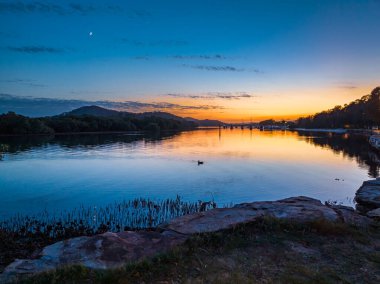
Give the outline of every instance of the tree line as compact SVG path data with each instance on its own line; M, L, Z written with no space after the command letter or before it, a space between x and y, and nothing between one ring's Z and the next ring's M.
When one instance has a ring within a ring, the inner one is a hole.
M307 128L370 128L376 126L380 126L380 87L376 87L370 94L363 97L343 106L337 106L332 109L325 111L306 117L300 118L295 122L294 127Z
M32 118L17 114L13 112L0 115L0 134L16 135L29 134L45 134L64 133L87 132L101 132L124 131L149 131L172 130L179 130L192 129L196 127L195 123L152 116L142 118L120 117L106 117L87 115L79 115L81 116L71 115L46 117Z

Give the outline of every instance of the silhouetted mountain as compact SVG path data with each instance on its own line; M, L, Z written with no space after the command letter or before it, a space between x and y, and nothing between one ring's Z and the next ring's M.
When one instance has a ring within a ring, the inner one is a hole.
M157 112L147 112L134 114L136 118L137 118L156 117L166 119L171 119L181 121L188 121L183 118L172 114L171 113L163 112L155 111Z
M102 117L127 117L139 119L144 119L153 117L158 118L173 120L184 122L191 122L196 124L199 126L219 126L225 124L225 123L218 120L211 120L207 119L203 120L199 120L194 118L188 117L185 118L174 115L170 113L157 111L153 112L134 113L121 111L112 110L93 105L94 106L86 106L78 108L69 112L64 113L61 115L70 116L75 116L88 115Z
M89 115L103 117L114 117L121 116L122 113L125 113L114 110L104 108L94 105L91 106L85 106L72 110L73 111L63 113L62 115L69 116L74 116ZM132 113L127 113L130 114Z
M225 124L224 122L217 120L208 120L210 119L201 120L189 117L185 117L186 120L189 121L193 122L200 126L210 127L215 126L220 126Z
M22 135L23 134L48 134L61 133L84 132L103 132L126 131L150 131L157 132L161 130L177 131L197 128L197 124L171 114L160 112L156 112L137 114L125 112L120 112L103 108L96 106L87 106L81 107L70 112L55 116L35 118L26 117L12 112L0 115L0 134Z
M64 113L61 115L70 116L74 116L89 115L101 117L128 117L132 118L141 119L152 117L182 121L188 121L183 118L166 112L158 112L160 111L154 112L132 113L131 112L119 111L108 109L94 105L90 106L86 106L75 109L69 112Z

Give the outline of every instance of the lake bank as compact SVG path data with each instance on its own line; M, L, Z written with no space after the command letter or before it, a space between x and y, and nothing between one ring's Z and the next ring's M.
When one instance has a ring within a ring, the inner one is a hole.
M291 222L271 220L262 220L245 226L238 226L232 230L195 236L172 251L135 263L125 264L122 268L103 270L97 270L89 269L83 266L69 266L34 276L25 281L25 283L83 283L225 283L348 283L378 283L380 279L380 255L377 249L380 236L380 230L370 229L364 231L360 228L321 222L305 224L295 224Z
M287 249L294 248L297 253L308 255L308 251L315 253L322 259L323 266L329 263L316 250L322 240L329 247L328 254L336 254L337 250L333 250L331 239L340 238L337 243L342 242L347 245L348 242L359 243L365 239L367 244L354 250L350 249L348 253L364 255L368 261L371 271L376 271L379 259L377 253L369 253L370 249L377 245L378 236L380 235L378 219L380 215L373 216L368 212L363 215L351 208L332 204L323 205L320 201L306 197L295 197L272 202L257 202L240 204L230 208L215 209L184 216L168 221L152 231L146 231L111 233L107 232L93 237L82 237L71 239L46 247L38 254L34 260L19 260L8 266L2 276L4 280L14 276L27 275L72 265L81 265L90 275L92 269L119 269L127 263L149 259L159 254L167 254L176 248L183 249L200 236L207 240L216 234L221 234L226 238L234 238L237 230L242 229L240 238L249 239L251 230L255 231L257 235L263 235L266 240L281 237L281 243L287 242L292 244ZM371 204L380 209L380 204L376 203L380 195L380 179L365 182L358 192L357 199L360 204ZM302 229L304 233L309 231L314 241L307 245L298 243L305 238L301 238L295 243L293 242L294 234ZM279 235L268 236L265 228L271 227L282 228ZM276 252L280 243L270 247L271 251ZM334 275L343 276L340 271L334 271ZM224 246L219 244L219 249L223 250ZM216 257L215 253L211 252L211 257ZM311 271L309 277L317 272ZM373 280L380 276L375 274ZM342 258L340 253L336 258Z

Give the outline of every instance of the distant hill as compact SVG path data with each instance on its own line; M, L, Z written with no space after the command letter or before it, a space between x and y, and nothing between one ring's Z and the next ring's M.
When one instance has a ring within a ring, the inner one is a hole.
M155 112L151 112L135 113L120 111L112 110L97 106L94 105L90 106L86 106L75 109L69 112L64 113L61 115L68 116L74 116L89 115L103 117L128 117L132 118L141 119L153 117L165 119L170 119L179 121L184 122L191 122L196 124L199 126L219 126L225 124L224 122L217 120L208 120L210 119L201 120L189 117L185 117L185 118L174 115L170 113L157 111Z
M154 112L133 113L131 112L119 111L108 109L94 105L90 106L85 106L72 110L73 111L63 113L62 115L70 115L74 116L89 115L103 117L131 117L139 119L150 117L154 117L166 119L172 119L180 121L188 121L183 118L166 112L158 112L160 111Z
M156 117L166 119L171 119L181 121L187 121L187 120L181 117L171 114L172 113L162 112L157 111L155 112L146 112L134 114L136 118L137 118Z
M227 124L223 122L218 120L211 120L207 119L203 120L199 120L194 118L188 117L183 118L188 121L194 122L200 126L211 127L216 126L220 126L225 124Z
M113 117L120 116L121 112L104 108L94 105L90 106L85 106L72 110L73 111L63 113L62 115L66 116L67 115L77 116L84 115L88 115L104 117Z
M153 131L155 132L163 130L177 131L193 129L198 126L195 122L184 120L186 119L164 112L150 112L137 114L133 113L111 110L96 106L85 106L59 115L34 118L19 115L13 112L9 112L5 114L0 114L0 135L50 134L59 133L107 132L124 131Z

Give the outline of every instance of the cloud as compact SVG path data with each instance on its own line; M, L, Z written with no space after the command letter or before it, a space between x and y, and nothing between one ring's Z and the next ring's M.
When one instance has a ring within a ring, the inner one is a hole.
M356 89L359 87L352 85L346 85L342 86L339 86L339 88L344 89L351 90Z
M70 2L69 7L72 11L74 11L82 13L86 13L96 11L96 8L92 5L84 5L77 3L71 3Z
M24 53L29 53L33 54L40 53L61 53L65 51L65 49L59 48L50 47L44 46L26 46L16 47L11 46L7 47L7 50L15 52Z
M219 54L214 54L216 55L178 55L170 56L170 58L182 60L192 60L201 59L210 60L208 59L221 60L226 59L228 58L224 56Z
M122 13L131 18L145 18L151 16L149 12L142 10L127 9L127 11L120 6L114 5L89 5L83 4L79 2L73 3L69 3L66 5L59 5L57 4L39 1L30 2L28 1L14 1L12 2L0 2L0 12L17 13L52 13L60 15L72 14L75 13L84 15L95 12L100 11L98 12Z
M178 97L184 98L199 99L219 99L234 100L238 100L248 98L256 98L259 96L248 94L250 93L244 92L208 92L210 93L196 95L194 94L167 94L163 96Z
M59 14L61 15L65 13L65 9L61 6L54 4L50 3L32 2L15 1L13 2L0 2L0 12L10 12L14 13L19 12L28 13L32 12L53 13Z
M102 104L104 103L110 107L114 108L115 107L122 109L126 109L143 110L151 108L151 109L156 110L206 110L219 109L223 109L225 108L221 106L209 105L199 105L195 106L183 105L165 102L157 102L147 103L135 101L127 101L118 103L116 102L106 102L98 101L100 102L95 102L98 103Z
M125 38L122 38L121 41L122 43L134 46L138 46L140 47L144 46L149 47L160 47L185 46L189 44L187 41L181 40L147 40L143 41L139 40L133 40Z
M0 113L5 113L9 111L13 111L20 114L30 116L45 116L61 114L82 106L95 105L106 108L124 111L134 112L157 111L171 111L206 110L220 110L225 108L217 105L184 105L166 102L150 102L128 101L123 101L121 102L101 100L97 101L73 100L46 98L25 97L6 94L0 94Z
M184 67L201 70L210 71L219 71L238 72L242 72L246 70L243 68L238 68L231 66L222 66L204 65L192 65L182 64L183 68Z
M25 86L36 87L46 87L46 85L44 84L38 83L38 82L34 80L24 79L10 79L6 80L0 80L0 83L16 84L27 85Z
M224 60L228 58L224 56L219 54L214 54L216 55L178 55L168 56L164 58L179 60ZM163 41L149 42L135 41L129 42L127 39L125 42L135 46L157 46L161 44L163 45L170 46L176 46L188 44L187 42L183 41ZM133 59L142 60L148 60L152 59L152 57L146 56L135 56L137 57L133 57Z

